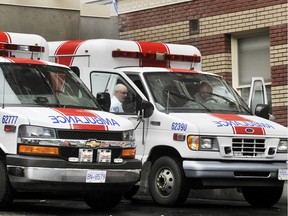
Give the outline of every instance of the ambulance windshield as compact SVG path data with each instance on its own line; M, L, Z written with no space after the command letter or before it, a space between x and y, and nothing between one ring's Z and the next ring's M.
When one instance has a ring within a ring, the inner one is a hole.
M154 72L150 73L145 73L145 78L155 102L155 106L159 111L168 112L221 112L251 114L250 110L245 103L231 87L220 77L215 75L199 73L177 72Z
M98 107L89 91L76 75L71 71L66 68L45 65L25 64L0 64L0 102L2 106L36 106L59 107L68 107L98 109Z

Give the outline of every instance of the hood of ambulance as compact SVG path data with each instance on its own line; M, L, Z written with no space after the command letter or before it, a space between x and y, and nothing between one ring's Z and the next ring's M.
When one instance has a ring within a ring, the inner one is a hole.
M170 118L171 130L179 131L184 130L189 133L198 133L202 135L218 135L222 136L241 135L262 135L275 136L277 137L282 136L287 136L288 132L287 128L277 123L261 118L257 116L249 115L228 114L210 113L169 113ZM181 126L182 123L185 126Z
M122 131L129 130L133 129L133 124L128 120L120 116L110 113L102 111L90 110L85 109L65 108L58 108L36 107L10 107L7 109L6 116L13 116L17 121L15 122L18 126L22 124L27 124L31 125L63 129L91 130L106 131Z

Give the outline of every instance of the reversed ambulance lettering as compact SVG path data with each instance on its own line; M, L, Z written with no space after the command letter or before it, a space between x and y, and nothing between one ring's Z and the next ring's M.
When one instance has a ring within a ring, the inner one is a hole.
M53 115L49 116L54 124L66 124L64 123L70 124L70 127L74 129L78 129L97 130L108 130L108 126L116 126L120 127L120 124L114 119L104 118L95 113L88 110L63 108L52 108L56 111L61 115Z
M267 123L256 122L242 121L213 121L216 125L218 127L236 126L241 126L256 127L265 128L269 128L276 129L273 126Z
M93 117L83 116L49 116L54 124L64 123L75 124L88 124L99 125L103 125L120 126L120 125L117 121L113 119Z
M262 135L266 134L266 133L265 129L269 128L270 129L276 129L271 125L267 123L255 122L251 121L253 120L247 119L245 118L235 114L211 114L211 115L220 119L222 120L218 121L213 121L216 125L218 127L231 127L233 131L234 134L247 134Z

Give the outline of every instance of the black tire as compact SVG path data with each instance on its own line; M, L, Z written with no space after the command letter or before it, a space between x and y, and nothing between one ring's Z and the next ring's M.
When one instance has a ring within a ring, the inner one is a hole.
M134 185L131 189L123 194L123 197L128 200L132 200L133 198L133 196L135 196L139 190L140 186L138 185Z
M258 207L270 207L277 203L281 197L282 195L283 190L283 186L281 187L243 187L242 189L242 193L247 202L252 205Z
M11 186L8 176L7 169L4 159L0 155L0 210L6 210L12 207L13 197L14 192L12 187Z
M181 166L179 160L168 156L162 156L155 161L152 166L149 177L149 187L150 193L154 201L158 204L168 206L175 206L184 203L189 195L190 189L183 171Z
M84 197L84 201L85 201L87 205L93 209L98 210L107 210L111 209L117 205L120 201L122 197L122 193L112 193L108 194L104 193L95 193L93 194L88 194Z

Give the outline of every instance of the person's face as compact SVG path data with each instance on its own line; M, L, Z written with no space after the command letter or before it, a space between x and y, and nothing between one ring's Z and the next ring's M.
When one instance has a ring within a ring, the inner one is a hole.
M199 93L202 99L205 100L211 97L211 91L212 93L211 89L205 86L203 87L199 90Z
M127 96L128 92L128 90L126 89L121 89L117 91L115 95L121 103L122 102L123 102Z

